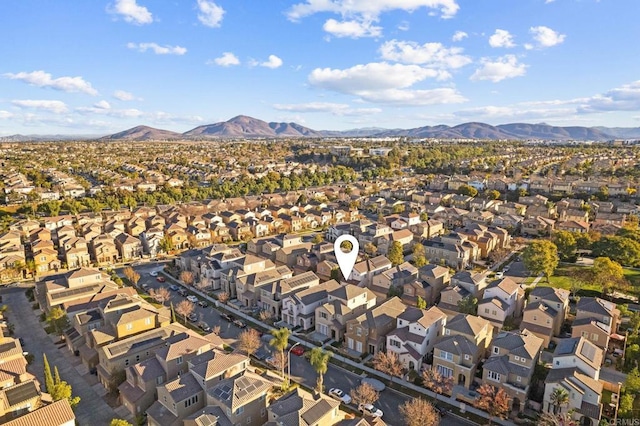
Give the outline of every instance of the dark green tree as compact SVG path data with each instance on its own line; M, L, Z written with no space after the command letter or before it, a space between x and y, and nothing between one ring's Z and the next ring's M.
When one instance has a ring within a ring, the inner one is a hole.
M49 363L46 354L43 354L44 375L45 381L45 388L47 392L47 393L51 393L54 387L54 381Z
M544 274L548 281L558 265L559 259L557 247L553 242L546 240L535 240L523 250L522 258L526 268L534 274Z

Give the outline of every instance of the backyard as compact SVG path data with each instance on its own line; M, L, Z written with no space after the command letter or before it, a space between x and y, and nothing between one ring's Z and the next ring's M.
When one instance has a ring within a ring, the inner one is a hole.
M559 265L554 274L550 279L550 283L543 277L537 284L543 287L553 287L571 290L572 277L576 272L590 267L571 264L563 264ZM636 295L640 295L640 270L625 268L623 270L625 278L630 282L631 286L630 293ZM582 287L581 294L586 295L595 295L602 293L602 286L592 283L587 283ZM535 278L531 277L524 282L528 283Z

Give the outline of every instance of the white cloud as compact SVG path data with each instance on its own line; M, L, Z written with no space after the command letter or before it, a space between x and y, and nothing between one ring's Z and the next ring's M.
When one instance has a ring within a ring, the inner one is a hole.
M56 100L14 100L10 103L20 108L25 108L32 109L43 110L59 114L67 112L68 108L64 102Z
M269 55L268 60L264 62L258 63L257 65L268 68L275 69L280 67L283 63L282 59L275 55Z
M134 95L132 93L125 91L121 90L117 90L113 93L113 97L119 100L124 101L131 101L136 99Z
M0 110L0 119L6 119L11 118L15 115L14 114L8 111Z
M484 57L481 61L482 66L475 71L471 78L472 81L485 80L489 80L495 83L505 79L517 77L525 75L527 66L524 64L518 63L518 60L515 55L506 55L494 61Z
M212 1L202 0L197 0L197 3L199 11L198 16L198 20L204 25L210 27L220 27L225 11L224 9Z
M22 81L31 85L42 87L46 87L67 92L80 92L95 96L98 94L97 90L92 87L91 83L86 81L81 77L70 77L66 76L53 79L52 75L41 70L30 72L8 73L3 75L9 79Z
M383 59L410 64L421 64L446 69L450 68L455 69L466 65L472 62L469 57L462 55L463 49L455 47L451 48L446 48L440 43L427 43L420 45L414 42L391 40L383 44L380 48L380 52Z
M224 52L220 57L216 58L212 61L208 61L207 63L214 63L220 66L227 67L232 66L239 65L240 63L239 59L231 52Z
M107 110L111 108L111 105L106 100L102 100L93 105L95 108L100 109Z
M159 55L183 55L187 52L186 48L179 46L171 46L169 45L161 46L156 43L128 43L127 46L130 49L137 50L140 52L146 52L148 49Z
M348 104L344 104L324 102L309 102L311 103L295 104L275 104L273 107L277 110L282 111L308 113L330 113L337 116L359 116L376 114L382 112L381 108L351 108Z
M515 43L513 41L513 37L508 31L500 29L496 29L494 34L490 36L489 41L490 46L496 48L500 47L505 48L510 48L515 46Z
M528 120L549 118L562 117L575 113L575 110L570 108L553 109L535 108L523 108L519 105L513 106L486 106L475 108L467 109L455 112L455 116L463 119L484 120L495 120L499 119L506 120Z
M347 69L318 68L313 70L308 78L310 83L314 86L346 94L355 95L365 101L409 105L421 105L464 102L466 99L459 94L454 88L441 88L429 90L402 90L428 78L438 78L442 76L442 71L421 67L417 65L391 64L384 62L352 66Z
M539 26L535 27L531 27L530 32L536 42L538 47L542 48L551 47L562 43L565 39L566 35L560 33L555 31L550 28L543 26ZM528 46L524 46L528 48Z
M423 7L439 11L442 18L452 18L460 8L455 0L342 0L307 0L304 2L293 5L287 13L288 18L293 21L312 15L316 13L327 12L338 14L344 17L360 17L366 19L376 20L382 13L394 10L403 10L408 12L412 12Z
M137 4L136 0L116 0L114 5L108 9L109 12L114 14L121 15L126 22L133 23L139 25L153 23L153 16L146 7Z
M403 21L397 26L398 30L403 31L408 31L410 28L410 23L407 21Z
M339 22L334 19L328 19L323 26L324 31L329 33L334 36L339 38L346 37L354 38L369 37L379 37L382 33L382 27L374 26L371 21L350 20Z
M593 96L581 102L578 108L578 113L590 113L608 111L640 111L640 80L636 81L608 91L604 93Z
M466 32L462 31L456 31L452 37L452 41L457 42L462 40L468 37L468 35Z

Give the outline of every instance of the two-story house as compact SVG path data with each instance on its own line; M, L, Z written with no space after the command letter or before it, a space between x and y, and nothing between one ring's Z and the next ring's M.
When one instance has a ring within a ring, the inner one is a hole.
M387 336L386 347L388 352L396 352L400 361L406 369L420 371L426 355L432 351L436 341L442 334L447 319L446 314L436 307L425 310L412 307L409 307L397 317L396 329L390 332Z
M499 333L493 340L491 344L491 354L483 366L483 382L503 389L512 400L513 407L521 411L525 408L525 404L529 395L529 386L542 349L543 340L525 329L521 331L507 331Z
M368 310L355 318L347 321L347 330L345 334L345 339L348 349L358 354L366 353L374 355L379 351L384 351L386 342L386 335L396 327L398 316L408 308L398 297L393 297L377 306Z
M298 425L331 426L337 424L343 417L339 409L340 402L321 394L310 394L298 387L282 396L270 404L268 408L268 423L264 424L268 426L287 425Z
M315 328L315 313L317 308L328 301L328 294L342 286L334 280L330 280L320 284L294 293L283 298L282 303L282 320L293 327L300 327L304 330L309 330Z
M501 279L493 281L485 288L483 298L478 304L478 315L490 321L499 328L503 327L506 321L520 316L524 305L524 290L515 282L510 278L506 277Z
M607 350L611 336L618 337L616 333L620 323L620 312L617 308L615 303L598 298L587 297L583 297L576 303L576 312L575 319L572 325L572 337L583 336L599 347Z
M327 302L316 308L315 315L315 332L334 340L341 342L345 334L347 321L356 317L365 311L374 307L377 299L376 295L367 288L363 288L350 284L345 284L327 293Z
M569 311L569 291L562 289L547 287L536 287L529 293L529 302L523 312L523 318L520 325L521 330L526 329L537 336L543 339L543 345L545 348L549 347L552 337L560 335L561 329L565 319Z
M471 315L460 314L446 322L444 329L444 334L434 346L434 355L432 368L445 378L453 377L454 383L469 388L473 381L479 363L486 355L492 340L494 327L488 320Z

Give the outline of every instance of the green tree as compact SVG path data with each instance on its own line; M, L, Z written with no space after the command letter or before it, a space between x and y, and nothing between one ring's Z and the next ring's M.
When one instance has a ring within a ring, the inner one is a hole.
M625 280L622 266L617 262L613 261L607 257L599 257L594 260L592 271L592 282L597 285L601 286L603 295L610 295L615 291L625 291L629 286L628 282Z
M420 219L422 222L426 222L428 220L428 216L427 212L421 212L420 215Z
M570 262L575 261L576 257L577 243L572 233L568 231L556 231L553 235L552 239L557 248L560 260Z
M68 319L63 309L59 307L55 307L47 314L46 319L50 326L54 328L57 334L61 334L62 330L68 325Z
M170 302L171 316L171 321L172 323L176 323L177 322L176 315L174 307L173 302Z
M374 256L377 252L378 249L377 248L374 243L368 242L364 245L364 250L367 255Z
M535 240L523 250L522 258L525 266L528 270L537 275L542 273L546 276L548 283L551 276L557 267L559 260L557 247L553 242L546 240Z
M632 394L640 393L640 373L637 367L631 370L627 376L625 380L623 388L624 388L624 392L629 393L634 393Z
M323 375L327 372L329 360L333 354L324 350L320 347L316 347L312 349L310 356L310 363L315 370L318 374L317 387L318 392L321 393L323 392Z
M62 201L52 200L41 204L40 206L44 211L47 215L54 217L59 215L62 205Z
M623 265L635 267L640 265L640 243L632 239L618 236L604 236L592 244L592 254L596 257L607 257Z
M72 388L66 381L62 381L54 385L52 392L49 392L53 400L56 401L64 399L67 399L72 409L80 402L80 397L76 396L75 398L72 394Z
M391 262L393 266L401 265L404 261L403 249L402 244L398 241L394 241L390 249L388 254L388 258Z
M633 413L633 409L635 398L635 394L629 393L625 393L621 395L619 405L619 411L618 413L620 417L629 417Z
M426 257L426 252L423 244L419 242L413 245L413 250L412 263L416 268L420 268L428 264Z
M464 298L458 301L457 304L459 312L465 314L476 315L477 311L478 298L471 296L473 295L469 295Z
M54 380L52 375L51 370L46 354L47 353L43 354L44 373L45 383L45 389L47 393L51 393L53 389L54 385Z
M558 414L561 410L562 406L568 405L569 401L569 395L565 388L558 387L553 390L550 396L550 401L554 408L553 407L554 414Z
M426 309L427 307L427 303L421 296L417 296L416 305L417 308L420 309Z
M312 241L314 244L318 244L322 242L324 239L321 233L316 233L318 234L315 234Z
M168 236L164 236L160 241L159 243L159 247L164 253L168 253L175 249L175 247L172 239Z
M121 419L112 419L109 425L110 426L133 426L132 424L125 420Z
M56 385L60 383L61 381L60 375L57 367L58 366L54 366L54 376L53 381L54 379L54 385Z
M464 184L458 188L457 193L461 195L471 196L472 197L476 197L478 194L478 190L475 188L471 186Z
M500 195L500 192L496 190L488 190L486 191L485 192L485 197L490 200L495 200L499 199Z
M291 331L285 327L274 330L273 329L271 333L273 337L268 344L280 352L280 359L284 361L285 357L284 352L288 344L288 341ZM285 377L284 370L284 362L282 362L281 369L281 374L283 378Z

